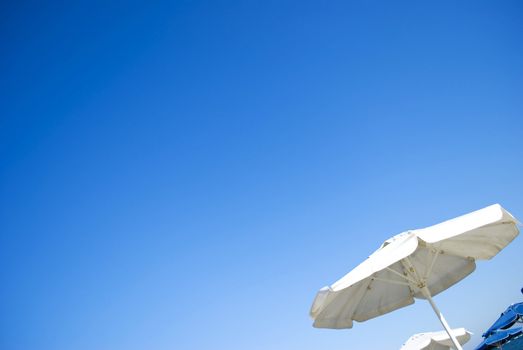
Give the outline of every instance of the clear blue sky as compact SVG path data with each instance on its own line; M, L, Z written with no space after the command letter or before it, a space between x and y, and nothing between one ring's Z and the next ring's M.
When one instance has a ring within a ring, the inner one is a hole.
M405 230L427 226L498 202L523 221L523 4L519 1L373 1L250 1L3 2L0 8L0 94L0 348L8 350L221 349L397 349L411 334L442 329L426 301L342 331L312 329L308 311L317 290L342 276L378 247L384 239ZM508 304L522 300L523 274L521 267L522 236L491 261L480 263L472 276L435 298L453 327L466 327L477 333L471 346Z

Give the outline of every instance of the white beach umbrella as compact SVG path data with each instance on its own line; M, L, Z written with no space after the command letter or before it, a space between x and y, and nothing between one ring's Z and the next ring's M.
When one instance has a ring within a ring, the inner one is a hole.
M446 331L440 331L438 332L429 332L416 334L410 337L400 350L449 350L452 346L452 342ZM450 330L460 344L463 345L469 341L472 333L463 328L459 328Z
M353 327L353 320L362 322L414 303L414 298L428 300L457 349L462 349L458 342L450 332L449 326L433 301L432 296L436 295L463 279L475 269L475 259L484 260L492 258L516 237L519 232L516 218L497 204L485 208L427 228L408 231L395 236L383 243L381 247L358 266L332 285L321 289L314 300L310 313L314 321L314 327L340 329Z

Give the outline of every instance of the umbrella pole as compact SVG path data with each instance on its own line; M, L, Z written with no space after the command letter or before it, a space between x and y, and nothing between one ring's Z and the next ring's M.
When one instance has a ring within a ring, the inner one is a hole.
M422 294L426 297L433 309L444 328L448 334L454 346L457 350L463 350L461 346L454 335L452 334L451 329L447 322L438 308L434 302L431 296L429 289L425 286L421 289Z

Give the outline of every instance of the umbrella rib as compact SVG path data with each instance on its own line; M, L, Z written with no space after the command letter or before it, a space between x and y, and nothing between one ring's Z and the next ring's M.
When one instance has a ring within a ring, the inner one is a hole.
M425 274L424 279L426 281L427 281L431 273L437 259L439 255L440 251L439 249L436 249L436 251L433 257L430 265L428 269Z
M408 281L409 282L410 282L414 284L418 284L415 281L408 276L406 276L389 267L386 267L385 269L395 274Z
M403 259L402 258L402 262L405 262L409 264L406 264L408 268L407 270L407 274L411 275L414 279L418 281L419 282L414 282L416 285L421 281L417 271L411 261L408 256Z
M375 280L390 283L394 284L410 286L409 283L395 280L390 280L382 278L376 277L372 277L373 280Z

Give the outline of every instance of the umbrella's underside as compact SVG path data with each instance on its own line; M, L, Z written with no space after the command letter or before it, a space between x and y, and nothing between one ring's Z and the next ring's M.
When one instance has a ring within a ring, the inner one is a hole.
M330 287L324 287L318 293L311 308L311 315L314 319L314 326L321 328L352 328L353 320L361 322L414 303L414 298L424 298L436 295L460 281L475 270L475 260L492 258L518 235L517 220L499 205L494 205L469 214L423 229L408 231L393 237L385 242L381 247L366 260Z

